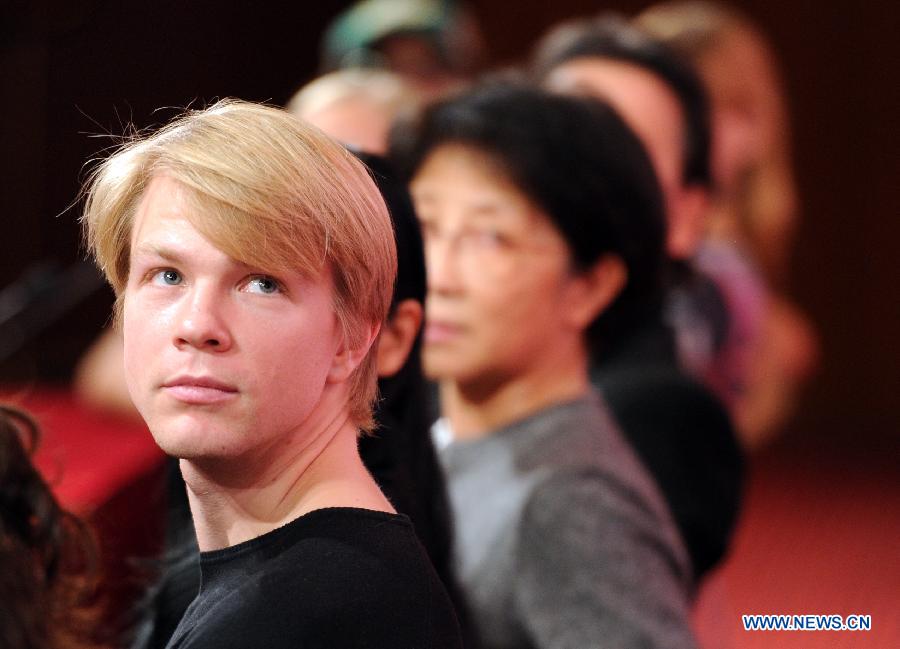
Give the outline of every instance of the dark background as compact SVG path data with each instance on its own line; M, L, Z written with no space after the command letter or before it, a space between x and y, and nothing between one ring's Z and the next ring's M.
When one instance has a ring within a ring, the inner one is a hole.
M312 3L225 3L211 0L142 2L91 0L55 3L40 1L0 3L0 128L2 147L0 182L0 288L14 281L35 260L50 258L64 267L82 258L75 201L86 162L132 125L141 128L164 122L179 107L227 96L281 103L315 72L319 39L323 26L349 3L329 0ZM866 456L896 452L900 421L900 354L895 336L900 333L898 189L900 173L896 123L900 110L897 73L900 49L898 4L889 0L868 0L864 3L748 0L734 3L754 17L770 37L782 61L790 98L796 165L803 209L789 288L817 325L823 351L820 371L807 390L788 437ZM651 3L619 0L603 3L578 0L532 3L481 0L471 4L483 25L492 64L510 63L523 56L546 27L562 19L612 8L632 14ZM0 369L0 379L66 381L77 356L108 319L111 293L101 289Z

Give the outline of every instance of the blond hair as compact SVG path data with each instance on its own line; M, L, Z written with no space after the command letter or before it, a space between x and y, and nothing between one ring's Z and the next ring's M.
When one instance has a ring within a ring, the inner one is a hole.
M412 110L417 102L414 92L399 75L386 70L367 68L348 68L325 74L311 81L299 89L286 104L286 111L303 118L330 107L342 101L368 101L388 115L394 116L405 110Z
M275 271L293 270L313 279L328 269L332 275L335 314L348 344L357 348L364 340L370 325L383 322L389 309L396 268L396 254L392 225L384 202L366 167L347 150L311 126L279 109L237 100L223 100L204 110L188 111L148 137L134 137L96 167L84 187L85 207L82 221L88 247L117 295L116 314L120 313L129 270L131 233L137 207L152 178L163 173L185 186L193 208L185 214L193 226L214 245L238 262ZM349 380L351 419L363 431L372 429L372 405L376 392L375 344Z

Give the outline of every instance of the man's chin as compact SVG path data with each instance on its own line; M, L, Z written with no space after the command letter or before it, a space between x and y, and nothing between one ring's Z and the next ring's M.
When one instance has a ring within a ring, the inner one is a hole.
M167 455L181 459L197 459L226 453L226 449L222 441L224 437L221 432L210 428L198 426L191 422L179 422L175 424L167 421L168 425L154 422L149 424L150 431L156 443Z
M162 437L154 436L155 441L159 447L166 455L183 460L195 460L203 457L208 454L203 451L196 443L191 443L186 440L177 440L170 437Z

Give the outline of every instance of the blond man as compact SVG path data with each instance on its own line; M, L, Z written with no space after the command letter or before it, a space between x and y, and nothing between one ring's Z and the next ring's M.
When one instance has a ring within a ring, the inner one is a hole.
M371 429L376 375L374 344L389 306L396 261L390 218L367 169L337 143L279 109L230 100L181 117L149 137L131 142L98 166L87 187L84 221L88 244L116 292L129 393L161 449L180 459L201 552L202 587L169 643L168 647L458 647L459 641L454 613L406 517L396 514L362 464L357 451L358 432Z

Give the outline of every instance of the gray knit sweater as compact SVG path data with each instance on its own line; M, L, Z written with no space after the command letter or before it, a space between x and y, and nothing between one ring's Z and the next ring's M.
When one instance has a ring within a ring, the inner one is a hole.
M691 588L689 559L660 494L608 416L600 396L594 395L553 406L477 440L446 442L440 450L455 518L456 570L466 592L484 649L694 648L695 644L687 623ZM447 423L436 423L435 434Z

